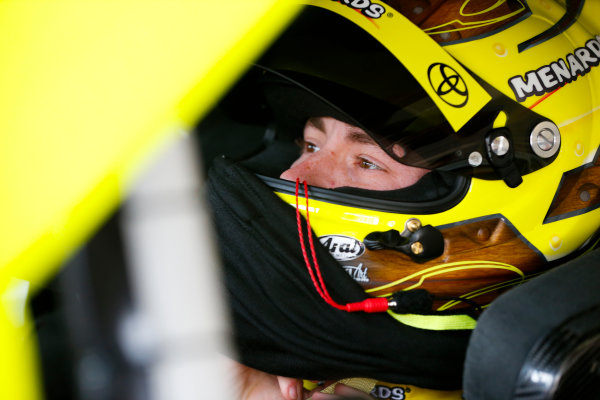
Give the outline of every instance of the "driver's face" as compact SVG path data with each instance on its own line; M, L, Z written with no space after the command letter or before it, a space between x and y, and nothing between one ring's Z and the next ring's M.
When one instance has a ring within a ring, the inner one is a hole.
M298 178L310 185L326 188L349 187L376 190L392 190L407 187L417 182L429 170L403 165L394 160L377 145L370 136L361 129L330 117L318 117L309 119L304 129L304 140L302 154L280 177L284 179L294 181Z

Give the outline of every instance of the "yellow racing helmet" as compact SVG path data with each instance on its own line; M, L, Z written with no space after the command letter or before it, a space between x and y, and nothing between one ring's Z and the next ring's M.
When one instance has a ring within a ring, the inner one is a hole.
M226 159L213 162L208 186L221 248L238 347L244 364L277 375L324 380L359 376L435 389L460 389L466 344L481 312L500 294L596 247L599 222L597 153L600 141L597 124L600 51L599 27L593 19L600 7L589 2L522 2L310 0L299 15L232 88L198 130L208 146L225 145ZM294 141L301 138L308 120L314 117L331 117L364 130L395 162L431 171L411 186L392 190L369 190L351 187L322 188L279 178L301 154ZM369 315L347 311L388 311Z
M309 208L302 197L298 207L309 214L312 229L332 255L371 296L385 297L397 292L416 291L432 294L435 316L424 317L417 312L393 313L402 323L432 329L473 326L475 320L457 316L457 309L482 309L496 296L594 245L600 220L597 155L600 139L598 126L600 41L598 24L591 18L599 7L588 2L516 1L490 2L448 1L317 1L307 1L308 7L257 63L231 94L233 107L254 124L269 124L267 131L278 140L298 138L309 116L331 116L364 129L397 162L434 171L412 187L395 191L371 191L349 188L333 189L308 187ZM270 154L267 163L249 162L284 201L296 206L295 183L278 179L283 166L277 169ZM405 150L400 158L395 145Z
M473 310L480 311L499 294L594 246L600 221L597 153L600 143L598 121L600 68L600 28L592 17L600 8L589 2L520 1L484 2L454 1L340 1L314 0L260 60L225 100L243 122L267 126L265 141L278 142L298 138L308 117L328 115L364 129L396 162L433 170L412 187L391 191L374 191L351 188L326 189L308 186L308 207L301 187L297 195L295 183L278 178L290 162L290 158L277 167L273 151L251 159L248 165L288 203L306 213L319 240L348 273L372 296L386 297L405 292L426 293L434 309L391 312L402 323L426 329L460 329L474 326ZM399 156L397 145L406 150Z

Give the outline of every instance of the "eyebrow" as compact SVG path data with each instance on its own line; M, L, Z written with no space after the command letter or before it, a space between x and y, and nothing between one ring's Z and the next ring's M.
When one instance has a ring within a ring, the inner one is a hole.
M361 130L351 129L353 130L349 130L347 138L351 141L355 143L367 144L368 145L378 146L374 139L365 132Z
M376 146L378 146L374 139L361 129L352 125L346 132L347 134L346 139L352 142ZM316 117L311 117L307 122L320 131L326 133L325 127L322 118Z

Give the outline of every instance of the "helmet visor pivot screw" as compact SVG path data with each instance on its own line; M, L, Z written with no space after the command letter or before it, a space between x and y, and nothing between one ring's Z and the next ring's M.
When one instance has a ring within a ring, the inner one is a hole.
M560 137L560 133L557 126L550 121L544 121L537 124L533 129L530 138L530 145L535 154L542 158L549 158L555 155L559 151L561 139Z

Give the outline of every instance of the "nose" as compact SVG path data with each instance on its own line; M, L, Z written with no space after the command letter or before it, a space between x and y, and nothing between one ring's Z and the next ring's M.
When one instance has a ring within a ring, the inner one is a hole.
M336 172L333 163L323 150L316 153L302 157L295 162L291 167L283 172L280 176L281 179L292 181L300 180L300 182L306 181L308 185L326 188L332 188L337 187Z

